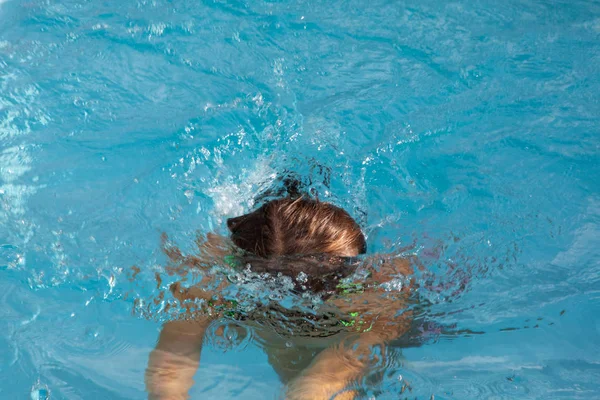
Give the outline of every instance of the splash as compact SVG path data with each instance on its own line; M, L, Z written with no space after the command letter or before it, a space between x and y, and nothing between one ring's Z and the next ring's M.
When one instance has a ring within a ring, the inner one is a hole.
M436 340L439 336L470 335L476 332L441 325L431 320L436 306L458 297L457 286L463 291L467 288L461 283L453 283L457 276L450 271L447 275L437 276L425 269L420 258L407 253L369 257L339 264L343 269L331 269L332 261L327 259L285 258L266 261L249 259L230 251L228 242L213 236L201 236L195 241L198 247L198 254L185 254L164 235L163 250L170 262L155 274L156 291L131 297L134 315L163 322L176 319L197 318L205 314L235 324L258 324L284 336L295 337L327 337L344 333L359 333L384 328L386 340L394 341L404 347ZM133 282L148 275L135 267L132 271Z
M218 221L227 216L232 216L241 215L254 206L254 194L265 190L271 186L277 177L277 173L268 159L259 159L251 169L242 173L244 175L242 179L236 178L237 184L233 181L232 177L224 182L211 187L206 191L212 199L215 206L214 213Z

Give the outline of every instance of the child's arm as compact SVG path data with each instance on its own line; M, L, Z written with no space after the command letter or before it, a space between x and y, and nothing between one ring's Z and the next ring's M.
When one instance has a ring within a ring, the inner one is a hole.
M302 373L288 385L285 395L285 400L328 400L332 398L339 400L350 400L355 398L355 392L348 388L350 384L362 377L367 368L366 352L364 346L345 346L341 344L322 351Z
M364 292L338 296L331 301L341 312L352 317L355 322L353 326L357 332L361 332L361 340L370 342L372 344L381 344L399 337L408 330L412 313L407 310L411 289L415 283L408 278L414 273L411 263L412 259L394 257L386 255L378 255L373 257L367 262L371 263L371 273L365 284ZM393 281L402 285L392 285Z
M149 400L170 400L189 399L188 392L193 385L193 377L199 365L201 347L205 332L210 323L208 319L190 321L172 321L165 324L162 330L156 347L150 354L148 365L145 375L146 388Z
M408 277L412 275L414 271L411 265L411 261L416 262L417 260L412 258L400 257L392 255L384 254L382 255L376 255L369 258L366 261L372 265L378 264L378 267L372 267L372 276L371 280L375 282L382 283L393 279L399 275L404 277Z
M404 287L398 292L386 292L383 287L372 285L386 283L399 276L409 277L413 272L409 259L401 258L393 258L389 256L376 256L368 261L373 267L365 292L339 296L331 301L342 313L352 317L351 321L346 322L351 330L356 329L357 333L353 340L327 349L318 355L310 366L296 379L289 384L286 395L286 400L321 400L330 399L335 395L336 400L354 400L355 392L348 387L360 379L372 364L371 353L373 346L381 346L382 355L387 342L403 335L409 328L411 315L410 311L403 311L407 306L410 287Z
M328 400L332 398L339 400L353 400L357 393L352 388L352 384L358 382L378 359L372 355L372 348L378 345L381 349L381 356L385 351L385 343L392 338L405 332L407 327L407 323L401 323L390 331L386 331L384 325L374 325L370 331L357 334L353 339L329 348L321 352L307 368L287 386L285 400Z
M199 366L202 343L209 324L215 319L203 311L189 310L191 319L171 321L164 324L155 349L150 353L148 365L145 374L146 389L150 400L176 400L189 398L188 392L193 385L193 377ZM178 249L170 247L165 247L165 252L173 264L171 270L184 276L190 269L198 267L202 264L216 262L226 254L225 241L220 237L210 233L205 240L198 240L199 256L184 257ZM186 300L202 299L207 301L213 298L213 293L205 291L204 287L211 283L214 277L210 276L204 276L199 286L183 288L179 282L171 285L170 290L175 298L183 305ZM166 236L162 239L166 243ZM217 290L222 289L221 285Z

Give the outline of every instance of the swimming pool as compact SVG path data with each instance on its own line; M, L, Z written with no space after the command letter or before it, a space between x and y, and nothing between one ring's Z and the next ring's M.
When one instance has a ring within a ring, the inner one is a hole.
M196 233L222 228L226 217L251 210L254 198L284 170L295 171L320 197L344 207L362 224L371 253L405 249L418 255L432 275L422 295L430 301L420 343L402 348L381 379L362 382L364 399L600 399L600 4L595 1L370 1L318 2L302 1L30 1L0 0L0 399L145 399L143 373L161 324L136 313L134 299L149 299L157 291L154 276L164 262L159 246L162 231L183 248L191 248ZM205 347L192 399L265 399L278 397L282 386L252 337L234 345L215 340ZM137 279L129 280L132 264L142 269Z

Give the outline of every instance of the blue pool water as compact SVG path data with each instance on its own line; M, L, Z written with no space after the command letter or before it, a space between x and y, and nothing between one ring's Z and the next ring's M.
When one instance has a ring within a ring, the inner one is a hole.
M422 296L432 304L422 312L428 328L414 341L400 348L381 381L361 381L364 399L600 399L600 4L596 1L523 0L391 1L165 1L0 0L0 399L143 399L143 373L160 328L160 319L146 319L133 307L136 299L150 299L159 292L154 276L165 262L159 248L162 231L183 249L191 249L196 233L222 229L226 218L252 209L254 198L285 170L295 171L320 197L346 208L364 227L371 253L406 250L420 258L432 275L422 277ZM251 338L238 343L208 340L191 394L193 399L275 399L283 389L257 342ZM142 269L134 281L129 279L132 264Z

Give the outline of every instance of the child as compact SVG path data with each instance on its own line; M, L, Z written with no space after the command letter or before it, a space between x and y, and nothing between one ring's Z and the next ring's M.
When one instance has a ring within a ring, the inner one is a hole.
M359 262L357 256L366 253L366 241L358 225L346 211L331 204L310 199L286 197L270 201L251 213L226 221L231 234L229 241L210 235L200 244L201 254L197 257L185 257L175 248L166 249L176 271L183 274L202 265L224 264L239 271L248 268L253 272L288 276L295 279L294 293L320 294L323 304L315 315L284 309L275 302L258 304L257 309L265 312L243 315L243 323L252 326L258 339L262 341L271 364L286 385L285 399L354 399L355 393L349 386L364 375L373 361L371 355L373 346L383 346L408 330L409 314L406 310L409 288L405 286L400 290L390 290L391 285L396 285L413 272L407 259L380 255ZM222 282L214 291L202 290L215 279L207 274L199 286L184 288L178 282L169 288L182 306L199 299L210 306L209 312L193 314L193 318L169 322L164 325L155 349L151 352L146 373L146 386L150 399L187 399L200 358L201 345L208 326L225 315L233 316L235 304L219 297L227 284ZM275 310L288 322L288 330L271 316L271 323L260 323L261 316L266 322ZM345 279L358 271L362 272L363 282L352 284Z

